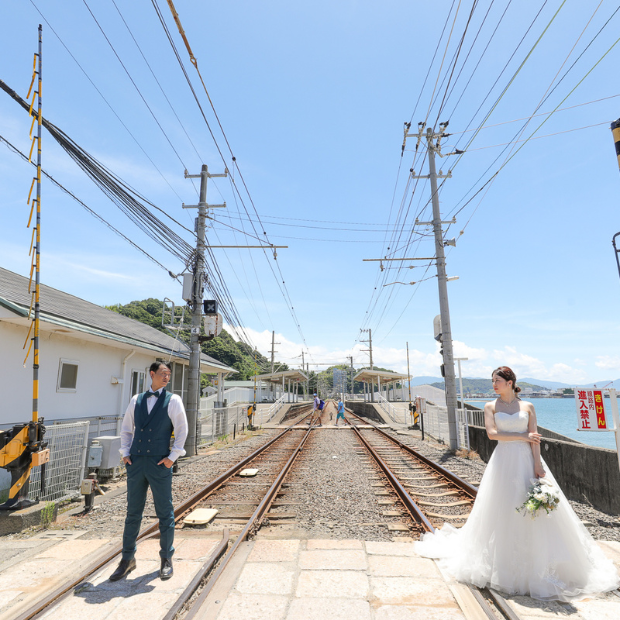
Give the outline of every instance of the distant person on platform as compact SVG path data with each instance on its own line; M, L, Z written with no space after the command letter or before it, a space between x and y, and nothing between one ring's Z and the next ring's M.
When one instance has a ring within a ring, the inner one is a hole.
M184 445L189 430L185 411L181 398L165 389L171 377L170 366L164 362L155 362L150 366L151 390L132 397L124 416L121 432L121 455L127 471L127 510L123 538L122 558L116 570L110 577L110 581L117 581L136 568L135 554L137 537L139 532L149 486L152 492L156 515L159 521L161 565L159 575L162 580L170 579L173 574L172 558L174 551L173 543L175 522L172 495L172 467L176 459L185 454ZM174 431L174 443L171 450L169 445Z
M343 424L347 423L346 422L344 414L345 412L345 407L343 402L339 398L337 405L337 416L336 420L335 425L338 426L339 419L343 419Z
M314 393L313 418L315 413L317 414L318 418L318 426L322 426L321 422L321 418L322 410L321 401L316 393Z

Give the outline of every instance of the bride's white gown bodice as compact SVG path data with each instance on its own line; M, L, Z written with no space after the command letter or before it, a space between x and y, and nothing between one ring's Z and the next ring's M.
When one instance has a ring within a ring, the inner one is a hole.
M489 586L509 594L525 594L541 600L572 600L617 588L620 582L613 563L605 557L572 509L562 492L558 508L548 515L540 515L533 519L518 513L516 509L524 502L534 474L534 461L530 443L522 441L498 441L484 474L474 506L466 524L459 530L448 524L434 534L426 534L416 546L416 551L425 557L440 558L442 566L458 580L482 587ZM511 415L501 412L495 414L496 427L500 433L523 433L527 431L529 416L524 410ZM555 482L547 466L543 461L547 477Z

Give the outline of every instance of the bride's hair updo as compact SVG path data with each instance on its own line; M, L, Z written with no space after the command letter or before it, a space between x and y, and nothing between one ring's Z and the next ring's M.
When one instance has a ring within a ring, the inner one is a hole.
M507 381L512 381L513 390L517 394L522 390L516 384L516 376L513 370L506 366L501 366L493 371L492 376L497 375L501 377Z

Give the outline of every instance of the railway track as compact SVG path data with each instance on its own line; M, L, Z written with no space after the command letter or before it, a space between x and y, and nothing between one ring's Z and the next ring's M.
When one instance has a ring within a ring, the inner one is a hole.
M222 539L165 616L163 620L192 620L199 610L240 545L257 531L264 519L273 524L289 522L297 517L291 492L304 493L304 486L290 480L300 473L292 468L301 453L305 464L313 464L313 443L319 435L312 424L307 426L299 424L313 416L310 405L307 410L300 413L295 422L177 507L175 511L175 520L180 527L185 517L197 508L213 508L219 510L214 521L215 530L223 532ZM353 433L345 431L340 441L348 454L355 453L360 468L366 468L367 477L377 501L382 508L383 523L394 536L419 537L446 522L457 525L464 523L476 494L476 488L351 412L346 414ZM120 544L106 556L93 563L78 577L64 584L14 620L33 620L47 614L86 583L100 569L111 569L121 550ZM502 596L493 591L470 587L469 591L488 619L519 620ZM143 529L139 537L139 543L157 534L157 523ZM256 477L239 477L240 471L249 467L258 470Z
M297 421L179 505L175 510L175 523L180 524L187 515L199 507L224 507L217 526L223 527L223 536L220 543L166 615L164 620L172 620L183 610L185 620L191 619L240 544L257 530L275 498L286 475L310 434L312 425L299 438L299 433L290 432L292 427L308 418L312 419L311 405L307 410L300 412ZM123 547L118 544L110 552L87 567L81 574L60 586L25 611L16 616L15 620L34 620L43 616L86 584L86 580L101 569L111 569ZM250 465L262 472L260 482L254 482L252 477L240 483L240 488L236 488L235 476ZM138 544L158 534L158 522L142 529L138 537ZM231 543L229 527L237 529L235 540ZM191 598L192 607L184 610ZM208 574L210 579L202 583ZM200 589L199 596L194 594Z
M384 485L391 487L384 492L386 499L396 506L402 505L413 522L412 527L403 522L403 529L432 533L446 521L457 527L462 526L468 517L478 489L448 470L420 454L368 421L363 419L347 409L346 419L358 437L362 445L384 476ZM468 589L488 619L521 620L501 594L495 590L467 585ZM404 511L394 510L395 515L399 512L404 516Z

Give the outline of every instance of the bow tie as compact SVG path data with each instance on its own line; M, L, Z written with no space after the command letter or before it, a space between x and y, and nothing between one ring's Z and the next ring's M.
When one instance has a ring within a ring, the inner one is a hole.
M153 396L154 396L157 398L161 395L157 392L153 392L147 391L145 394L145 395L147 398Z

